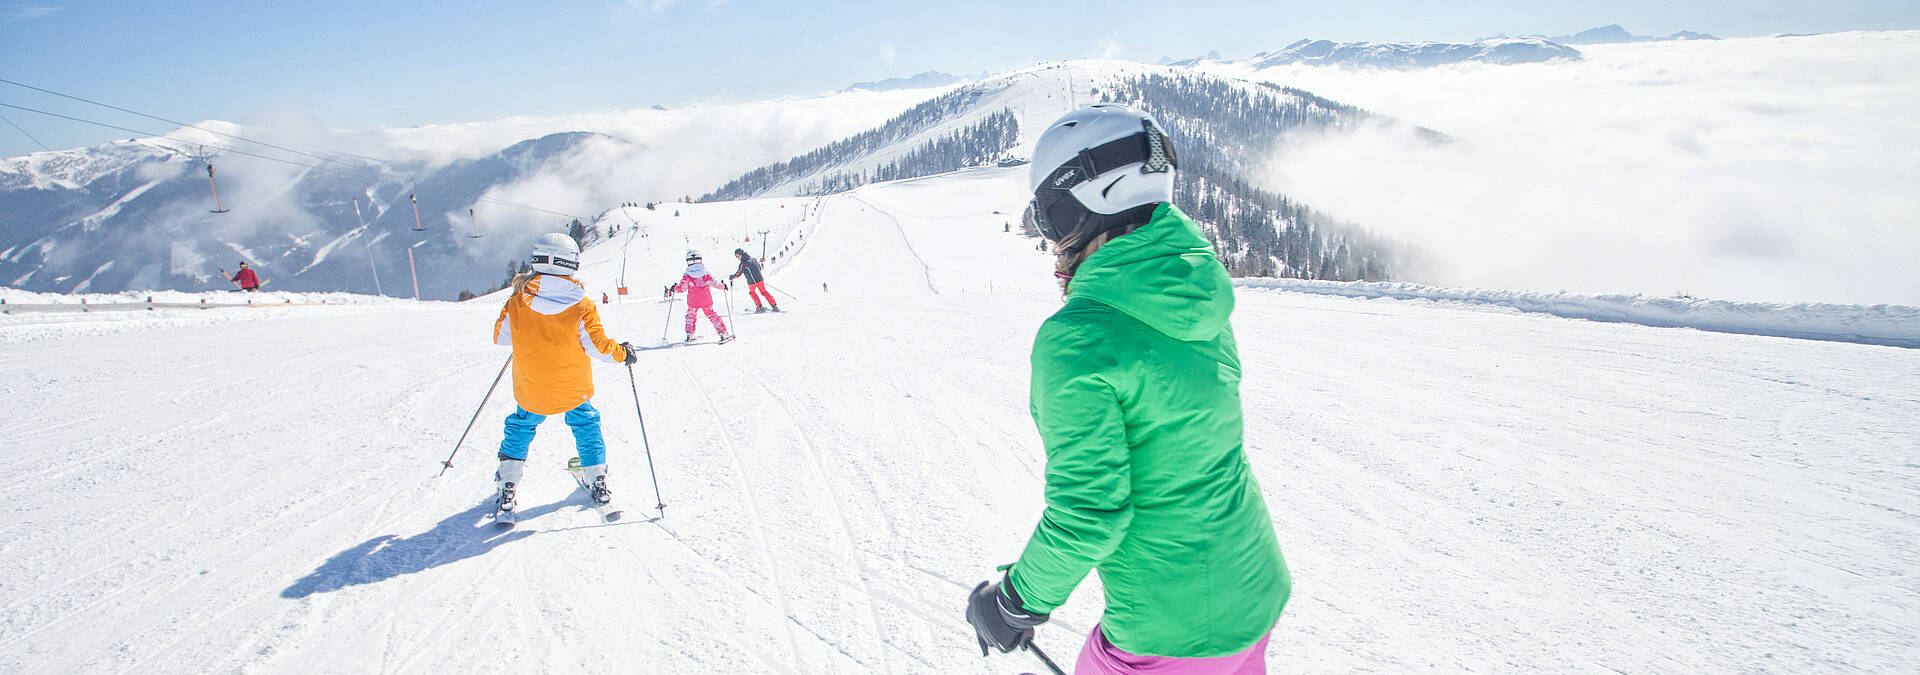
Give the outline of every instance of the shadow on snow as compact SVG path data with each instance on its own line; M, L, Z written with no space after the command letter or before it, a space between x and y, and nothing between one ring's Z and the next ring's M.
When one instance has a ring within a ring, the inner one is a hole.
M495 527L488 517L493 508L493 500L489 498L472 508L450 515L425 532L404 538L389 534L377 536L333 556L314 571L282 591L281 597L296 599L358 585L374 583L482 555L501 545L527 538L535 532L525 529L502 529ZM567 499L521 511L520 520L527 520L568 506Z

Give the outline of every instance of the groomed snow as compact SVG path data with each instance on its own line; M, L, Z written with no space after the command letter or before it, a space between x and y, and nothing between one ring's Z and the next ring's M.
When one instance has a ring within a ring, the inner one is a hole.
M1027 415L1027 356L1035 328L1058 304L1044 256L1002 223L1020 204L1004 173L978 172L878 186L820 200L766 200L653 213L648 239L625 246L633 295L601 309L612 337L646 343L681 319L656 297L692 240L721 274L744 222L786 222L768 245L806 244L771 272L787 314L740 314L746 295L735 290L737 341L643 352L631 386L623 367L595 366L622 523L601 526L562 468L573 446L557 420L537 439L520 499L528 518L506 533L483 522L510 383L487 403L450 472L434 477L507 355L486 340L499 300L245 311L249 321L172 325L127 311L128 331L15 339L0 350L0 389L13 413L0 423L0 504L0 672L530 672L1009 673L1041 670L1021 654L981 659L961 615L967 590L1017 555L1041 508L1042 452ZM1241 288L1235 322L1244 364L1248 449L1297 584L1268 650L1272 671L1904 671L1920 660L1919 538L1920 350L1586 321L1463 305ZM1069 661L1099 612L1098 584L1090 579L1038 638L1057 659ZM617 283L620 239L589 249L584 277L593 292ZM656 461L666 518L652 521L645 446Z
M1245 279L1235 282L1239 287L1283 290L1350 297L1418 300L1515 309L1564 317L1662 327L1684 327L1710 331L1920 348L1920 308L1900 305L1850 305L1815 303L1769 303L1741 302L1685 297L1653 297L1634 295L1584 295L1568 293L1543 293L1488 289L1456 289L1401 283L1350 283L1289 279Z

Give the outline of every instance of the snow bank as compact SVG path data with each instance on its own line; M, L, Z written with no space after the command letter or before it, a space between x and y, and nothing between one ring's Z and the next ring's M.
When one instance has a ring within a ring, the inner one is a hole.
M0 344L19 344L130 332L325 315L330 316L392 310L450 309L462 306L457 303L403 299L350 293L128 291L119 293L71 294L39 293L0 286Z
M1787 304L1725 301L1685 297L1654 297L1638 295L1590 295L1436 287L1402 283L1336 282L1287 279L1238 279L1235 285L1242 288L1268 289L1363 298L1436 301L1502 307L1569 318L1664 327L1680 327L1717 332L1920 348L1920 308L1898 305Z
M155 290L151 291L132 290L115 293L89 293L69 294L36 292L0 286L0 305L106 305L136 303L199 303L227 305L251 303L255 305L282 304L413 304L414 300L382 296L337 292L282 292L264 291L252 293L233 291L191 292Z

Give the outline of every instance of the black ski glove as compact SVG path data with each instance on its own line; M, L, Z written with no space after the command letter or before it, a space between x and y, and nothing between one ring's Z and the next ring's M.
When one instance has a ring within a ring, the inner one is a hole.
M970 594L966 617L975 630L983 655L987 655L989 646L1006 653L1022 648L1032 641L1036 627L1044 623L1050 618L1049 614L1028 611L1023 606L1008 577L1003 576L1003 580L996 584L983 581Z
M637 348L627 342L623 342L619 344L623 349L625 353L624 364L631 365L637 362Z

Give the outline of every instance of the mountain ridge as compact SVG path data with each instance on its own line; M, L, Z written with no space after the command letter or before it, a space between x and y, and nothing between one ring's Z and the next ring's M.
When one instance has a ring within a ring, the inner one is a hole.
M391 160L337 154L324 162L273 160L226 153L211 134L115 142L89 148L27 155L0 163L0 283L38 292L117 291L130 289L213 290L229 287L230 261L246 260L279 290L371 292L380 285L373 277L417 277L421 298L443 298L497 287L502 262L520 258L519 239L536 231L564 230L575 219L594 231L611 195L638 192L650 203L670 198L622 188L632 159L659 157L650 145L595 131L560 131L505 144L497 150ZM913 127L888 131L885 124L836 140L843 151L795 173L765 174L759 182L719 185L705 200L831 193L872 182L922 176L972 166L1020 164L1042 125L1073 107L1106 99L1105 93L1142 74L1192 72L1123 61L1088 61L1032 66L973 83L920 102L932 106ZM1203 218L1240 275L1288 274L1316 278L1390 278L1385 265L1328 265L1285 253L1270 232L1340 238L1348 226L1281 201L1266 200L1245 180L1246 162L1225 162L1208 183L1210 198L1228 207ZM1292 93L1270 94L1315 109L1331 110L1329 102ZM1265 91L1266 85L1239 81L1223 90ZM197 126L257 135L255 131L209 122ZM459 130L415 132L448 142ZM683 120L706 112L650 113ZM1268 213L1263 223L1227 214ZM605 205L587 209L562 205L584 200ZM213 214L215 185L225 214ZM401 295L402 284L387 283L383 289ZM1325 246L1330 257L1341 247L1334 241ZM496 128L483 138L503 139Z

